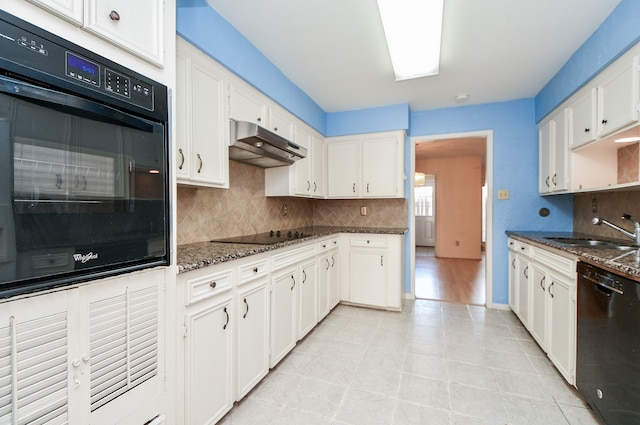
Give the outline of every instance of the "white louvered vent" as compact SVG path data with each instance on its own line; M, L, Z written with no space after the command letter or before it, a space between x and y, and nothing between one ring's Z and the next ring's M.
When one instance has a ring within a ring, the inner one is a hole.
M68 424L67 407L68 403L67 380L67 317L65 312L23 322L11 316L7 327L0 327L0 424L35 424Z
M129 390L156 375L158 366L158 326L157 287L152 287L137 291L128 291L123 295L95 302L90 305L90 340L91 362L90 376L91 388L91 411L95 410Z

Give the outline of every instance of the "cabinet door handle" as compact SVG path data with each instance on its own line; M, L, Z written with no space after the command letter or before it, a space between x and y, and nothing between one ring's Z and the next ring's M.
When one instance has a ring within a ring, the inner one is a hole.
M247 318L246 317L249 311L249 306L247 302L247 300L248 299L244 298L243 303L245 304L246 308L246 309L243 315L243 318Z
M120 20L120 16L118 12L114 10L112 10L109 14L109 18L113 21L118 21Z
M356 184L354 182L352 188L353 193L357 192L356 191L356 187L355 189Z
M257 122L261 122L261 117L257 117Z
M524 270L523 272L525 276L528 279L529 278L528 273L528 265Z
M311 185L311 184L309 180L307 182L307 189L309 192Z
M544 285L546 277L543 276L541 280L540 281L540 285L543 291L547 290L546 289L545 285Z
M330 262L329 262L328 258L324 260L327 262L326 270L329 270L330 266Z
M200 155L201 154L197 154L197 158L199 159L200 164L198 169L197 172L200 173L203 166L203 161Z
M224 307L223 312L225 313L226 317L226 321L224 325L223 324L223 329L224 331L227 327L229 323L230 319L230 317L227 310L227 307Z
M548 290L551 297L554 298L554 295L552 291L552 287L554 286L554 282L552 281L549 287L549 290Z
M335 260L333 256L332 255L331 260L332 260L331 267L333 267L335 263Z
M557 178L557 173L554 173L553 177L552 178L552 182L555 187L557 185L556 176Z
M306 276L306 271L304 270L302 271L303 275L303 280L302 282L303 284L306 283L307 275Z
M590 132L590 128L585 128L584 131L585 133L589 133Z
M178 167L181 171L183 167L184 166L185 158L184 154L182 150L183 149L178 149L178 151L181 156L181 161Z
M274 127L274 131L277 132L278 131L278 127L276 127L278 126Z
M381 254L380 259L380 265L383 267L384 266L383 261L383 257Z
M608 120L606 119L604 119L600 122L604 125L606 125L608 122Z
M290 289L293 291L294 288L296 284L295 278L292 274L291 277L292 281L292 285Z
M549 178L550 178L548 175L545 181L546 186L549 187L550 187L549 182Z
M369 193L369 183L367 183L366 188L366 192Z
M314 194L317 190L317 184L318 183L314 182Z
M515 269L515 257L512 261L512 268Z

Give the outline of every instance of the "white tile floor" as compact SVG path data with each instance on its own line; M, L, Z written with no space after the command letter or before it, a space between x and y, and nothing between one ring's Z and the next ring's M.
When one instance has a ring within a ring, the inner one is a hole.
M309 335L244 399L219 423L226 425L288 425L292 424L307 425L493 425L497 424L592 425L599 424L573 388L566 383L513 314L506 311L488 310L483 307L418 300L406 303L402 313L396 313L344 306L339 306Z

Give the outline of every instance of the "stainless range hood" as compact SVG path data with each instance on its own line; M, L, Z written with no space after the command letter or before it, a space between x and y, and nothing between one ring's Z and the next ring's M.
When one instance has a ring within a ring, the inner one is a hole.
M229 158L233 160L246 163L264 168L276 167L290 165L295 161L306 157L307 153L307 149L294 143L271 131L254 123L243 121L231 121L231 144L229 147Z

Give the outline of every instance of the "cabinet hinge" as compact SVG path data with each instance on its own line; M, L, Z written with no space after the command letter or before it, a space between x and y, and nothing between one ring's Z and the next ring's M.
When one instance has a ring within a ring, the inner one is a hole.
M187 338L188 336L188 329L186 325L183 325L182 330L183 338Z

